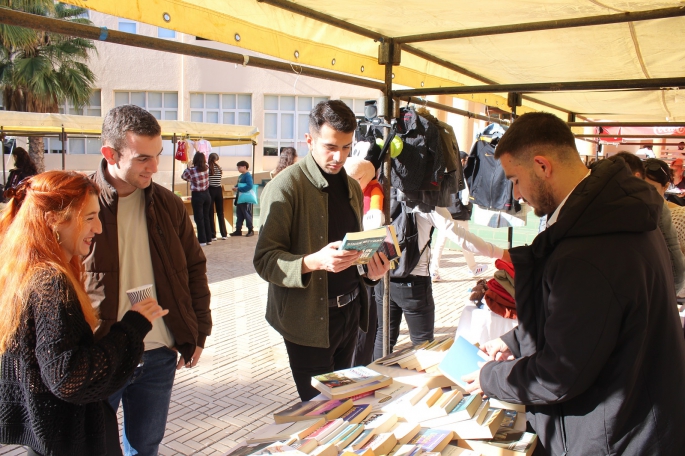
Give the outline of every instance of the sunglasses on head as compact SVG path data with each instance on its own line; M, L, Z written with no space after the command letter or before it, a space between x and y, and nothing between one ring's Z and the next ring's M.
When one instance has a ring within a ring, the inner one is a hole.
M645 169L648 171L656 172L661 171L670 181L670 176L664 169L659 162L650 162L645 165Z

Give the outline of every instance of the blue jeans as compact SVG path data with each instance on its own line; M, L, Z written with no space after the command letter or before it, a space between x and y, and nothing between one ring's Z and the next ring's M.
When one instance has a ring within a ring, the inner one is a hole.
M132 376L121 390L109 397L109 401L113 409L117 410L120 402L123 402L124 421L123 436L124 455L156 456L161 442L164 436L172 389L175 376L177 360L177 353L169 348L164 347L144 352L141 364L135 370Z

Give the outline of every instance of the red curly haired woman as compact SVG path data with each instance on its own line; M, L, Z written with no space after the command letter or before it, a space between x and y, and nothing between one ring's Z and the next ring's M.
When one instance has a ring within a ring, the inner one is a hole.
M101 232L97 186L84 175L76 172L51 171L31 177L14 189L9 204L0 216L0 255L5 261L0 270L0 354L0 443L29 446L28 455L121 455L116 415L106 401L107 397L120 389L139 363L144 349L143 339L152 326L151 322L167 313L152 298L139 302L101 339L95 342L93 332L100 322L83 286L81 256L89 252L94 235Z

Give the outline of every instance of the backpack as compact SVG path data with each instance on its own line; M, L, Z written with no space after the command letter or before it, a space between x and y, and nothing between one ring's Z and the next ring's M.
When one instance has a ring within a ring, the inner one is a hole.
M390 269L390 277L395 279L404 278L410 275L419 262L421 257L430 244L431 240L430 235L427 243L421 247L418 244L418 230L415 215L406 205L404 202L398 202L393 199L391 203L391 209L392 224L395 228L398 242L402 254L395 269ZM431 227L431 236L433 231Z

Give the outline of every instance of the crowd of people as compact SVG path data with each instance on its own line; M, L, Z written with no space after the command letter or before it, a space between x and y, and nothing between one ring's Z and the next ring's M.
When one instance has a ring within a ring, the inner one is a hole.
M350 154L357 122L354 114L341 100L319 102L309 114L308 154L298 161L295 149L284 149L277 169L261 195L261 215L253 262L256 271L269 285L265 319L283 338L296 388L303 401L320 393L310 385L312 376L366 363L383 356L382 279L392 266L385 254L376 252L364 268L355 265L362 252L339 249L345 234L383 225L383 198L390 198L394 220L400 213L417 231L412 253L390 280L390 350L396 344L402 319L406 319L412 344L433 340L435 307L432 288L430 243L434 228L468 252L510 261L516 274L515 290L518 327L481 347L490 361L464 378L469 392L526 406L528 426L539 435L539 454L678 454L685 446L682 384L685 380L685 340L675 300L685 281L685 210L665 202L674 181L670 167L662 160L622 153L588 167L580 160L570 128L551 113L529 113L518 118L500 139L495 154L512 184L515 198L525 200L546 223L531 245L504 250L473 235L446 207L415 211L383 192L374 165ZM182 178L190 182L195 229L179 197L152 181L162 149L161 129L153 116L143 109L128 104L108 111L102 128L102 162L90 177L76 172L25 170L23 151L16 152L16 170L4 194L10 200L0 217L0 256L14 260L0 265L0 309L5 317L0 322L0 443L27 445L30 455L155 455L163 438L176 369L196 367L212 327L204 247L219 237L253 235L252 205L258 202L248 162L238 162L236 231L228 234L223 219L222 170L218 155L197 153ZM119 440L116 410L123 406L123 450ZM473 276L485 271L471 259L468 263ZM214 226L212 204L220 218L218 235Z

